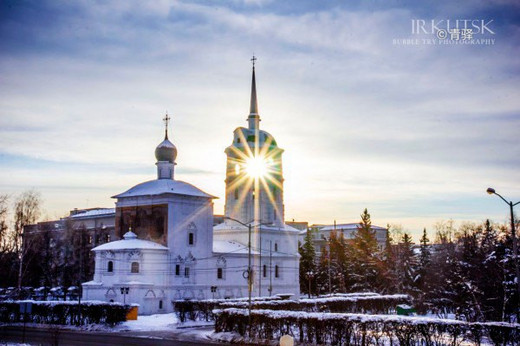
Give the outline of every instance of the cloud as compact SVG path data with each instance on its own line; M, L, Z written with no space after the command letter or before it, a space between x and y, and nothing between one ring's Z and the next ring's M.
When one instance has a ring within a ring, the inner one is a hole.
M230 144L234 127L245 125L248 107L250 72L249 57L258 54L257 77L262 127L273 134L285 150L286 213L325 222L339 216L354 221L364 207L374 207L379 219L412 218L415 212L427 223L436 216L449 218L451 212L463 218L465 212L441 207L449 203L470 205L481 187L498 180L514 194L516 190L519 147L515 140L520 102L518 97L520 33L517 14L509 9L517 5L503 0L489 4L473 1L454 3L395 1L363 1L299 2L297 9L291 2L257 1L231 1L208 5L205 1L105 2L47 2L1 3L0 38L5 48L0 53L0 147L4 160L3 187L28 185L47 186L78 186L101 186L105 188L90 200L106 201L105 197L155 176L153 149L162 140L163 127L161 119L167 109L173 117L171 134L179 152L176 176L222 197L225 162L224 148ZM411 19L456 17L494 18L496 44L492 46L405 46L393 44L393 39L411 38ZM467 208L468 218L486 214L486 208ZM429 196L460 193L461 199L450 196L446 201ZM31 160L41 176L22 166ZM223 198L216 202L216 211L222 211ZM63 208L64 201L48 201ZM418 218L413 226L422 228Z

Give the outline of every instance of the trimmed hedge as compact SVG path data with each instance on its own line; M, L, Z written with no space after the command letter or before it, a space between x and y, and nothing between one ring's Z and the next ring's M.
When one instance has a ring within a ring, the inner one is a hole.
M284 310L293 311L318 312L353 313L386 314L393 313L397 305L402 304L411 304L411 296L400 294L394 295L355 296L349 297L340 296L310 299L300 299L299 301L289 300L252 302L252 308L255 309ZM247 308L247 302L224 302L219 305L223 308Z
M248 298L239 298L235 299L218 299L196 300L180 300L172 301L174 311L179 320L183 323L188 320L197 321L214 321L216 316L212 313L214 309L223 308L222 304L229 303L245 303L247 307ZM252 302L259 301L276 301L281 299L280 297L275 296L271 297L256 297L252 298Z
M417 345L458 345L463 341L468 341L479 345L485 336L491 339L495 345L520 345L520 325L497 322L479 323L472 323L454 320L448 320L420 317L327 313L314 313L289 311L253 310L251 316L251 324L250 338L266 340L278 339L283 335L288 334L303 343L343 345ZM215 310L216 319L215 332L237 332L244 336L248 330L248 310L231 308L222 310Z
M381 314L393 313L398 304L411 304L411 298L407 295L382 295L372 294L360 295L359 294L346 296L330 296L323 298L292 300L270 299L272 300L258 299L252 301L252 309L282 310L314 312L360 313ZM211 321L216 319L212 311L215 309L234 308L248 308L248 303L247 299L233 300L212 300L188 301L173 301L174 311L181 322L188 320L198 320Z
M126 321L126 315L131 307L130 305L123 305L118 303L92 302L86 301L81 303L81 315L77 302L23 301L5 301L0 303L0 322L9 323L24 322L24 314L20 312L20 303L32 303L32 312L29 314L25 314L25 321L31 323L65 325L69 325L78 324L78 318L80 325L93 324L105 324L113 326L118 323Z

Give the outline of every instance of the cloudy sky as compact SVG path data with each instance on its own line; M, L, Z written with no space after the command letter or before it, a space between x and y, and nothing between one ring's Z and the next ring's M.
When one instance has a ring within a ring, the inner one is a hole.
M251 63L253 52L257 57L257 86L262 128L274 135L284 152L286 218L316 223L355 222L364 208L368 208L376 225L399 224L414 234L442 220L507 222L508 205L484 192L489 185L514 202L520 199L520 7L515 0L418 1L396 0L329 1L15 1L0 2L0 193L16 194L33 187L43 194L47 218L63 217L72 208L113 206L112 196L156 175L154 149L164 136L162 118L167 110L172 117L171 137L179 151L175 178L192 183L218 197L214 212L222 214L224 201L225 149L231 142L234 128L246 125L249 102ZM471 20L472 40L440 41L431 21L441 30L456 21ZM418 20L425 20L418 35L411 27Z

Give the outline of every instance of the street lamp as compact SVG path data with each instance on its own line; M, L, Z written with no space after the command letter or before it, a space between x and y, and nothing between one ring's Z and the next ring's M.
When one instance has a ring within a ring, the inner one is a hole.
M253 279L251 263L251 234L252 224L251 226L252 221L248 223L244 223L239 220L230 217L224 216L224 218L238 223L248 228L248 267L247 271L248 289L248 305L249 317L248 315L249 321L249 329L251 326L251 316L252 284L252 279ZM264 225L266 224L260 223L254 227Z
M228 219L229 220L234 221L248 228L248 267L247 271L248 289L248 312L249 328L251 328L251 304L252 284L252 280L251 257L251 222L247 224L240 221L236 219L230 217L224 216L224 219Z
M513 252L515 268L517 285L517 300L520 300L520 269L518 264L517 255L517 245L515 225L514 218L513 207L520 203L520 201L513 203L512 201L508 201L503 197L499 194L491 187L487 189L487 193L491 195L495 194L502 199L505 203L509 205L510 209L511 232L513 245ZM517 315L519 312L517 310Z

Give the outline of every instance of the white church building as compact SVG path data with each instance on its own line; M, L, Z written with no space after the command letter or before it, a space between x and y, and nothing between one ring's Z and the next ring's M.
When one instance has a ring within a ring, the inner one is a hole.
M236 298L248 296L248 267L252 270L251 290L253 296L267 296L281 294L299 295L299 275L298 230L284 224L282 153L272 135L260 129L256 91L255 68L253 63L251 103L248 126L235 129L232 143L225 151L227 156L225 210L225 222L213 227L213 196L188 183L175 179L174 171L178 151L168 138L168 115L165 119L166 127L164 140L155 150L157 173L157 179L141 183L120 194L113 196L116 200L115 232L118 240L95 247L95 272L93 280L83 283L83 299L135 303L139 304L139 314L172 312L172 300L187 299Z

